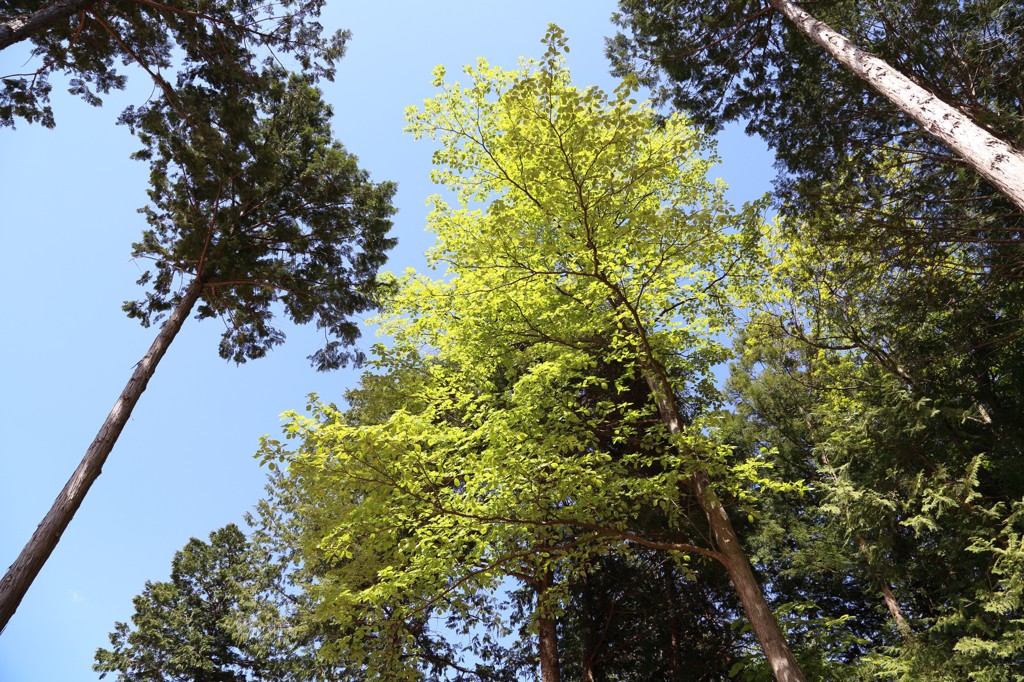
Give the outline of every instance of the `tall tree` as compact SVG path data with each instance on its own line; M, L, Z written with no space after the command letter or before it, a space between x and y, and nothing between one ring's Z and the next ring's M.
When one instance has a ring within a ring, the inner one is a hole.
M18 118L52 127L55 121L49 102L52 75L62 72L68 76L69 90L94 106L101 103L100 95L125 87L126 78L115 63L140 66L166 96L180 83L189 81L197 70L203 70L211 85L258 76L261 62L290 54L305 73L330 79L334 73L334 63L342 54L348 33L341 31L326 36L317 19L323 4L322 0L286 0L272 3L259 0L203 0L199 2L136 0L115 3L92 0L52 0L42 3L19 0L0 0L0 50L22 41L31 41L33 64L31 73L4 75L0 98L0 126L13 125Z
M124 118L138 133L144 147L136 156L150 162L150 203L144 212L150 226L134 249L134 256L154 261L139 283L152 285L144 300L126 303L124 310L147 326L169 314L77 468L20 555L0 582L0 628L5 626L88 492L164 353L193 309L199 319L221 317L227 326L220 345L220 356L239 362L260 357L284 340L284 334L272 325L275 304L296 324L315 323L328 341L309 358L322 371L361 357L350 349L359 332L351 316L374 306L377 287L376 272L394 241L386 236L391 226L393 184L375 184L330 133L330 111L308 75L290 75L270 65L254 80L214 83L194 73L195 80L179 84L173 99L164 98L148 107L127 112Z
M919 219L912 229L926 243L941 239L1002 244L1020 234L1021 214L944 144L811 41L770 5L750 2L667 3L625 0L618 21L627 32L611 40L609 48L618 69L636 71L668 99L714 129L728 121L742 121L776 151L779 162L780 209L787 215L813 216L820 224L833 223L835 231L845 230L835 216L857 217L860 226L854 233L863 243ZM1002 140L1016 146L1024 133L1020 94L1023 53L1015 37L1024 23L1024 13L1015 5L984 0L962 3L928 0L901 3L878 0L868 3L837 2L814 8L820 19L924 88L935 100L947 103ZM841 179L844 192L822 192L823 185Z
M1024 153L1007 142L997 137L977 123L966 113L949 104L876 56L858 47L845 37L789 0L766 0L770 6L787 18L803 33L843 65L914 120L926 131L937 138L960 156L976 171L1004 194L1024 212Z
M742 118L777 151L778 185L788 276L776 285L789 296L749 329L741 368L734 377L742 436L771 452L779 475L811 482L807 496L775 504L753 542L763 560L775 566L773 594L793 593L792 582L829 617L857 616L856 642L832 660L860 660L860 670L897 679L1010 679L1019 673L1020 567L1018 551L1021 435L1015 413L1021 403L1021 214L942 145L767 7L729 2L732 12L693 14L694 5L628 2L621 18L634 34L614 41L618 54L662 83L664 94L711 126ZM1020 141L1022 132L1020 6L980 1L957 3L917 0L910 2L828 3L814 8L816 14L1005 140Z
M194 538L173 557L169 581L147 582L142 593L135 597L131 623L117 622L110 636L111 649L98 648L94 668L103 678L112 673L122 682L158 680L188 682L264 681L285 682L322 682L356 678L342 669L325 664L316 657L321 638L303 628L301 620L302 597L292 580L293 570L288 557L275 553L273 545L263 544L258 537L249 538L236 526L231 524L211 533L207 542Z
M1020 404L1020 289L1011 282L995 288L968 268L954 271L948 265L971 254L969 249L948 247L951 252L932 268L909 269L878 261L873 253L807 242L805 234L791 242L779 287L790 291L786 308L761 317L748 329L743 361L733 378L742 432L771 452L780 476L809 480L810 492L800 500L781 501L771 512L754 544L778 567L773 593L792 593L791 580L831 618L854 614L860 643L842 655L859 652L862 669L897 679L1011 679L1019 673L1020 555L1014 536L1021 532L1018 506L1022 495L1021 432L1004 410Z
M757 476L756 460L734 460L732 450L715 441L713 368L728 352L716 338L733 324L735 306L757 289L757 278L745 266L759 263L760 205L733 212L722 197L723 188L705 178L711 162L701 156L708 142L677 115L660 122L649 107L636 104L628 81L613 94L573 87L561 59L564 36L553 26L544 58L512 73L481 63L466 69L469 84L447 83L440 69L435 80L443 93L410 113L410 131L439 140L434 178L457 195L458 208L436 196L429 223L439 239L431 258L449 268L443 281L408 274L388 306L384 327L396 343L380 353L391 366L425 353L430 375L412 410L401 410L379 425L352 428L341 415L325 407L317 420L294 417L288 432L304 441L296 453L268 449L266 459L289 458L313 519L305 551L349 558L373 556L371 570L363 560L324 579L321 596L329 618L386 619L440 602L453 611L471 613L476 595L494 588L501 576L516 576L537 590L536 623L545 680L557 675L545 661L545 625L566 591L561 577L585 571L596 556L634 545L709 557L724 566L775 675L782 680L803 679L758 584L735 531L726 504L750 504L748 485L772 485ZM661 521L648 530L636 524L644 512Z

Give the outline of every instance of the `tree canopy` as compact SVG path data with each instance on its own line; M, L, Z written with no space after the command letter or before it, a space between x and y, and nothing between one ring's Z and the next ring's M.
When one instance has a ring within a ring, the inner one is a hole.
M112 3L89 0L52 0L46 3L6 0L0 3L0 50L25 40L32 44L33 72L3 75L0 93L0 126L13 126L17 119L52 127L56 122L49 100L53 74L66 74L69 91L93 105L101 104L101 95L126 87L127 78L121 66L137 66L143 70L166 97L181 84L200 78L212 87L257 78L261 67L279 63L278 54L292 57L299 69L314 79L333 78L335 61L342 56L348 33L342 30L326 36L318 20L323 0L286 0L270 3L259 0L205 0L197 2L134 0Z
M384 337L343 408L312 395L305 415L288 412L283 439L264 437L258 457L272 474L271 496L260 508L281 534L273 548L298 564L290 575L303 607L295 617L322 665L366 679L540 680L1016 680L1024 678L1024 456L1020 212L957 157L807 40L776 12L783 2L660 3L623 0L609 51L622 81L613 92L575 85L563 61L568 45L559 27L549 27L544 56L507 71L481 59L456 79L435 70L436 95L406 112L410 134L435 143L433 178L443 192L430 198L431 274L411 271L367 282L352 305L383 307L376 321ZM166 100L123 116L142 136L155 181L147 231L136 253L154 260L151 294L126 309L146 323L186 301L171 283L192 276L200 317L227 315L222 354L238 361L261 355L280 340L267 312L276 299L296 321L315 320L339 339L312 358L323 367L341 363L351 327L325 321L354 311L334 299L311 305L304 282L344 289L380 262L322 250L341 233L301 201L313 196L365 227L386 223L388 188L371 184L339 146L302 137L327 117L311 76L289 78L268 64L251 105L187 79ZM815 14L1010 144L1020 142L1019 9L1003 3L880 2L815 6ZM716 159L710 133L739 120L779 153L775 220L766 220L769 198L737 208L725 200L725 184L708 178ZM118 629L100 664L128 660L132 637L176 619L173 609ZM262 179L298 178L282 192L254 191ZM653 86L657 103L637 102L641 85ZM148 587L138 613L158 595Z
M723 198L724 185L708 180L708 141L678 116L660 120L649 107L637 103L628 80L613 93L573 86L561 59L565 38L552 27L546 56L508 72L482 61L466 70L467 84L451 83L435 72L441 94L409 112L410 132L439 140L434 179L454 193L456 207L435 196L429 222L438 239L430 258L446 268L442 280L411 273L399 277L381 322L394 344L378 348L379 367L420 367L421 380L374 423L353 425L331 406L318 405L315 418L293 417L287 433L302 440L294 452L268 442L266 461L286 460L304 498L310 532L304 540L306 556L325 555L337 562L315 588L325 618L352 623L353 633L328 649L395 675L416 676L416 636L408 627L440 609L468 622L487 622L477 611L503 579L515 578L536 592L534 612L543 679L556 679L555 662L545 658L546 628L573 585L600 557L614 552L629 556L634 546L668 551L676 562L703 555L720 561L737 584L758 638L768 648L775 627L720 501L754 509L748 486L771 487L754 456L740 456L717 438L716 409L720 404L711 369L729 354L718 337L734 325L736 307L759 291L759 277L751 275L763 256L761 204L734 211Z

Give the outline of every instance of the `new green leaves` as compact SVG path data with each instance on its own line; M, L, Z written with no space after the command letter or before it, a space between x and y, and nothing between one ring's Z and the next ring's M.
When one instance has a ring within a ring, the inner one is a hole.
M712 367L727 355L719 335L731 327L737 306L757 291L761 224L758 206L733 212L724 200L722 185L707 181L709 142L678 117L659 119L649 106L635 103L629 82L612 93L574 87L563 63L560 32L551 29L548 53L539 61L525 60L512 72L481 62L466 70L466 83L447 83L442 69L434 74L441 94L408 112L411 133L437 141L434 178L453 193L455 204L434 196L429 222L438 242L429 256L448 269L439 281L413 272L398 278L380 320L393 345L378 350L383 376L367 375L350 414L325 413L313 421L295 417L287 428L302 442L291 458L290 473L304 501L307 555L329 558L329 566L317 588L323 617L351 624L354 634L335 654L397 667L386 674L416 676L417 624L441 612L466 620L492 618L492 593L501 580L514 579L539 595L535 616L548 618L578 579L607 552L629 553L626 539L660 538L700 554L703 518L690 516L685 481L697 467L721 480L730 476L732 451L714 441ZM658 415L646 377L651 367L663 368L685 408L685 433L670 435ZM410 654L403 659L376 637L385 632Z

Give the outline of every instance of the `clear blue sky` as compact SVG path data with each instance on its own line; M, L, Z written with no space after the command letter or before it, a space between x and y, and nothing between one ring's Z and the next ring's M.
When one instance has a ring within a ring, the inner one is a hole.
M137 145L127 130L113 124L122 107L146 99L151 83L136 75L128 93L112 97L97 110L55 90L56 131L26 125L0 131L0 417L4 436L0 449L0 569L12 562L70 475L153 335L120 312L121 301L139 296L139 268L130 258L130 247L144 225L136 209L145 203L146 167L127 158ZM317 347L312 332L287 327L289 341L264 359L238 367L217 357L218 323L187 323L162 362L96 484L0 640L0 682L73 682L98 679L91 666L96 648L104 645L115 621L130 619L133 599L147 580L166 580L172 554L189 540L240 518L261 496L264 476L252 458L260 434L277 432L280 412L301 408L310 391L335 401L355 379L352 370L317 375L304 358ZM399 182L395 234L400 241L389 268L421 267L430 239L424 231L431 147L402 133L405 107L432 96L430 72L436 64L445 64L451 76L481 55L494 64L512 67L520 55L540 57L540 39L550 21L566 30L572 48L569 61L576 84L614 87L602 49L614 3L608 0L530 0L511 4L442 0L438 2L359 2L331 0L322 21L329 28L350 28L354 36L335 83L324 86L335 109L335 133L375 177ZM730 185L733 201L751 200L768 189L772 163L762 144L733 129L720 137L721 175ZM24 50L0 51L0 75L24 71Z

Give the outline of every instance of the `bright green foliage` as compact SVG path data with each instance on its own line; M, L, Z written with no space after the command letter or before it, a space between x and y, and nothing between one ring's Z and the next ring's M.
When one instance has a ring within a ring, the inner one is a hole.
M100 95L125 87L126 76L118 71L116 62L141 65L164 92L199 76L213 88L259 76L262 60L272 63L282 55L290 55L309 76L333 78L335 61L341 57L348 34L341 31L327 36L318 21L323 0L285 0L272 3L256 0L171 0L159 2L127 0L123 2L94 2L30 37L35 62L30 62L29 73L4 75L0 97L0 126L13 125L18 118L51 127L56 123L49 102L52 75L62 73L68 77L69 91L93 105L101 104ZM13 21L55 3L20 0L0 0L0 22Z
M313 417L291 415L286 434L300 443L294 452L268 441L262 456L269 463L288 460L306 529L303 553L327 567L313 589L324 617L349 633L327 648L331 654L365 667L369 676L415 680L423 670L417 636L432 615L452 614L464 623L500 626L490 595L510 576L536 591L535 615L556 616L572 587L603 554L631 552L629 540L703 552L704 523L681 484L699 468L719 485L719 494L745 505L751 485L770 486L756 458L739 458L716 440L714 366L729 355L720 338L732 329L737 306L760 290L762 205L734 212L722 197L723 184L707 181L709 142L678 116L661 119L645 104L637 104L628 80L611 93L573 86L560 54L567 49L560 29L550 28L545 56L509 72L481 62L465 69L466 83L450 83L437 71L439 95L407 113L412 134L439 140L433 177L456 197L455 207L435 195L429 225L438 238L430 260L447 268L440 280L407 272L380 321L394 344L376 349L383 369L413 373L388 411L372 396L356 402L368 424L317 403ZM665 373L684 407L684 433L670 437L659 419L643 374L656 366ZM396 385L385 377L367 377L363 387Z
M164 98L140 110L131 109L122 117L136 130L145 147L135 156L150 162L150 206L143 209L150 227L134 247L134 255L155 262L139 283L153 282L145 300L125 303L125 310L146 325L179 302L178 277L197 277L205 284L197 318L220 317L227 323L220 347L220 356L239 362L260 357L285 338L272 324L272 308L277 301L295 323L315 322L328 340L310 359L318 369L336 368L354 357L347 349L359 334L352 314L374 307L377 271L394 241L386 236L391 226L393 183L371 183L368 174L331 134L331 111L308 75L289 75L279 68L268 67L250 79L216 87L202 80L180 82L173 99Z
M288 564L259 543L252 542L233 524L211 533L209 543L194 538L174 556L169 582L147 582L144 591L134 599L135 612L131 626L119 621L110 636L112 649L98 649L94 669L104 677L114 673L121 682L143 681L218 682L230 681L307 682L347 679L341 669L317 661L315 641L303 638L294 619L296 597L287 593L292 589Z

